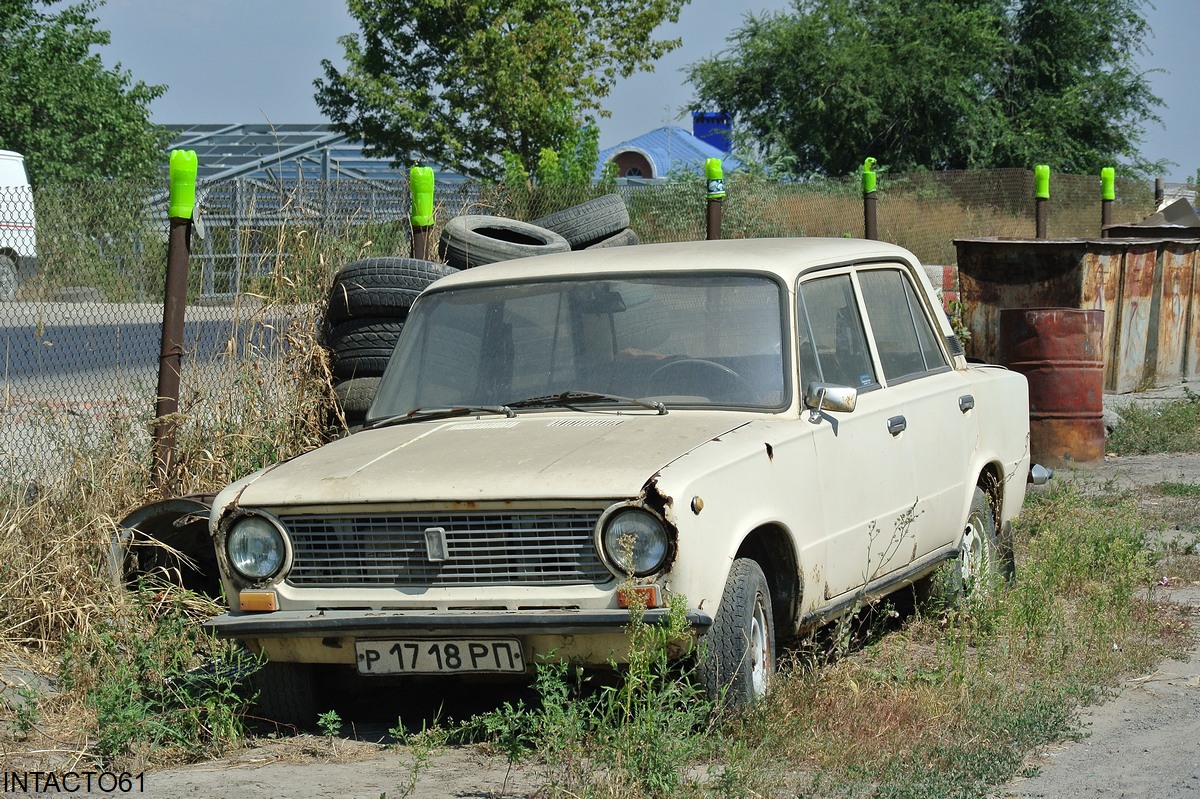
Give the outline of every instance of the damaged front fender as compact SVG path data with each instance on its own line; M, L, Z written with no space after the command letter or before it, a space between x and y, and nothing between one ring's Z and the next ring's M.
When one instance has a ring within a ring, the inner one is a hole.
M221 588L215 551L208 532L208 520L214 498L212 494L201 494L156 501L139 507L121 520L110 548L108 568L114 583L133 586L141 578L154 577L214 598L220 597Z

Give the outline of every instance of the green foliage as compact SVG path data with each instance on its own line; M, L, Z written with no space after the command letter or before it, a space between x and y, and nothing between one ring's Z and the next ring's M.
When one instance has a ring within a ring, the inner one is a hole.
M532 174L527 171L519 155L507 150L501 155L504 166L502 212L513 218L529 220L546 215L615 190L615 164L605 164L600 182L592 181L599 158L599 130L592 119L576 123L575 131L556 149L542 148Z
M543 149L559 150L577 130L573 116L605 115L601 103L617 80L653 68L653 62L679 45L679 40L656 40L652 35L659 24L676 20L684 0L518 0L506 3L468 0L348 0L349 10L363 31L340 38L347 66L341 71L329 59L322 62L324 77L315 81L317 104L338 130L362 138L369 154L392 158L397 164L424 160L477 177L496 177L500 174L499 153L512 152L527 172L535 171Z
M1165 482L1158 485L1158 490L1163 494L1167 496L1180 497L1196 497L1200 498L1200 484L1190 483Z
M164 752L151 753L156 748L182 753L186 757L212 756L244 735L242 715L249 703L238 687L258 663L243 649L202 632L181 597L162 603L159 592L147 586L139 591L126 619L109 621L67 641L62 674L67 688L81 687L94 714L93 735L97 754L108 764L133 758L164 757Z
M161 169L170 132L149 122L149 104L164 93L167 87L134 81L129 71L105 67L91 48L109 43L109 33L96 29L97 20L91 16L104 0L87 0L43 12L38 6L52 6L35 0L6 0L0 9L0 74L7 76L0 84L0 148L23 152L32 184L105 178L149 178Z
M718 732L710 726L714 707L684 673L669 664L676 644L691 634L682 597L672 597L667 623L660 625L645 624L642 609L633 606L627 632L631 641L626 664L614 665L620 679L593 689L579 682L579 675L570 664L549 658L538 665L534 687L540 701L535 708L512 702L464 723L458 734L465 738L489 740L501 747L513 765L535 751L544 763L552 795L594 796L619 786L619 794L655 797L673 796L688 781L687 770L699 757L717 749Z
M335 736L339 734L342 724L342 720L337 711L332 709L318 715L318 726L325 735L331 739Z
M1057 172L1096 174L1101 167L1121 164L1127 173L1144 174L1152 168L1137 152L1146 124L1157 120L1152 111L1161 104L1135 62L1148 30L1140 12L1141 0L1097 0L1083 14L1071 0L973 0L966 2L911 0L798 0L793 13L750 15L730 37L729 53L704 59L691 67L689 78L697 93L696 107L719 107L733 113L742 146L777 169L794 174L854 174L868 154L897 170L1002 168L1047 163Z
M1180 399L1166 402L1154 407L1145 407L1130 403L1119 410L1121 421L1108 438L1106 444L1107 449L1119 455L1130 455L1172 452L1200 452L1200 395L1185 388L1185 396Z

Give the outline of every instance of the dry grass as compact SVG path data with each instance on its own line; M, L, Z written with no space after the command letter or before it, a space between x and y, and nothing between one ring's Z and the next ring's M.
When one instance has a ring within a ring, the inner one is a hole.
M0 715L0 765L71 767L81 761L133 767L184 760L219 752L240 739L237 699L229 685L189 687L187 669L232 657L230 648L198 634L198 622L218 611L217 605L166 584L133 595L117 585L109 557L121 517L159 494L150 486L150 418L116 402L105 414L84 419L53 408L43 408L45 427L58 430L46 468L10 473L0 490L0 638L0 671L40 674L57 689L33 691L32 704L9 704ZM278 270L263 282L272 299L244 310L225 352L210 364L188 364L177 422L178 459L167 494L215 491L239 476L317 446L338 432L325 353L314 338L320 305L301 301L324 294L332 261L318 252L313 273Z

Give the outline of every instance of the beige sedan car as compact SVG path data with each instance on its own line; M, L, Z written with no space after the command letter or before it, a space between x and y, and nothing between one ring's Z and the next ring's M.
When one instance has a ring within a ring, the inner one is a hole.
M1002 562L1011 521L1022 507L1029 470L1027 385L1024 377L997 366L968 364L920 264L902 248L872 241L803 238L679 243L575 252L489 265L440 279L414 303L363 430L247 477L219 493L209 525L231 610L209 623L219 635L243 640L270 661L259 676L263 712L284 720L312 723L316 678L378 680L526 677L543 655L599 666L624 657L628 616L619 588L632 582L647 601L646 621L661 622L669 601L685 602L708 690L740 704L766 693L779 646L858 605L924 580L944 561L967 590Z

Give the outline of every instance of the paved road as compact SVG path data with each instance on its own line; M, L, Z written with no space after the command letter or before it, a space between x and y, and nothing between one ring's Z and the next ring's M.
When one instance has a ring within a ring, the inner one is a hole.
M0 376L7 383L24 387L81 373L91 374L140 375L156 371L161 341L162 307L154 304L104 304L16 303L0 305ZM249 344L269 352L278 343L279 318L265 319L243 309L228 307L193 307L185 315L184 352L193 363L205 363L228 351L243 352Z

